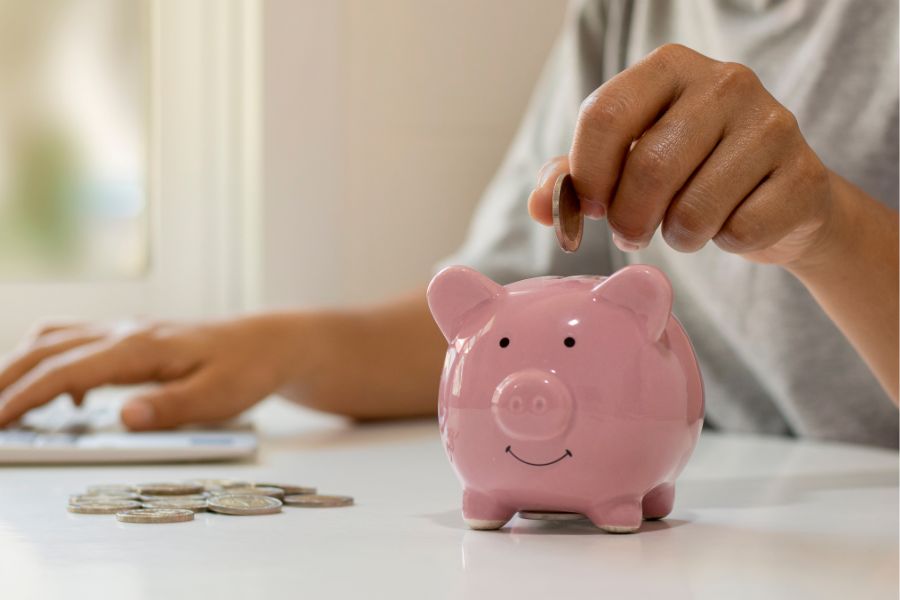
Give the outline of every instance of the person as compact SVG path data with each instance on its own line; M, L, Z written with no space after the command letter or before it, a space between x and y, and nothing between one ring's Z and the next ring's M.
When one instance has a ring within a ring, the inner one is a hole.
M607 273L634 262L657 264L671 277L675 294L675 311L692 338L705 380L707 425L721 430L795 436L898 447L898 9L895 1L722 0L700 3L635 0L578 2L570 6L565 25L511 149L476 214L466 243L443 264L466 263L502 283L542 274ZM28 337L0 371L0 426L65 392L78 402L95 386L156 381L161 385L132 399L123 407L122 420L131 429L144 430L231 417L275 391L306 405L363 420L433 414L445 344L426 307L424 288L383 305L357 309L267 313L203 323L48 324ZM551 186L562 172L570 172L589 220L580 252L571 256L558 251L549 227Z

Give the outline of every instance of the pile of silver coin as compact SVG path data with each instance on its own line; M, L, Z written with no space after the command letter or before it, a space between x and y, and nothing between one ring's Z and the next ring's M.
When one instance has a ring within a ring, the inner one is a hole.
M353 497L338 495L319 495L316 488L289 484L257 483L224 479L201 479L181 482L156 482L133 485L121 484L90 485L84 494L70 496L67 511L78 514L115 514L118 521L128 523L171 523L192 521L196 512L208 511L220 514L241 516L274 514L280 512L283 506L314 508L344 507L354 504Z

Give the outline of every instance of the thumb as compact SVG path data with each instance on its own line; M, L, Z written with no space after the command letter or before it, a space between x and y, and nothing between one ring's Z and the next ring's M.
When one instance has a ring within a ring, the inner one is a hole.
M553 189L557 178L562 174L569 172L568 157L564 155L553 158L543 165L538 174L538 180L535 188L531 193L528 200L528 212L533 219L544 225L553 225L552 206Z
M149 392L137 395L126 403L121 412L121 419L128 428L136 431L171 428L185 423L214 420L227 416L220 414L223 406L218 402L220 394L213 392L217 378L207 370L202 370L187 378L163 385Z

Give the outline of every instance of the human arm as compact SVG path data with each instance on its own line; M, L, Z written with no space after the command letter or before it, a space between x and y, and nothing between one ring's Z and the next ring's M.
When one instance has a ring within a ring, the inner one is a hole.
M318 313L314 319L300 319L296 321L296 340L320 340L318 344L299 343L294 346L295 355L291 362L295 365L281 387L282 395L310 407L363 420L429 415L435 413L439 377L447 344L431 317L423 289L382 305L356 310L338 310Z
M279 389L293 400L320 409L362 419L421 415L433 413L445 343L428 312L423 291L376 308L336 311L288 311L193 323L150 323L76 324L42 327L0 367L0 426L5 426L29 410L67 393L79 404L90 389L109 384L155 383L159 385L132 398L123 408L122 418L127 427L137 430L165 428L187 423L216 421L232 417Z
M784 266L801 281L866 362L894 403L898 404L898 326L898 271L898 214L831 171L829 175L836 215L817 246L810 249L803 258Z
M806 142L793 115L767 92L753 72L740 64L718 62L682 46L668 44L599 87L582 104L570 152L551 160L541 169L538 187L532 194L528 206L534 219L549 225L553 181L561 173L570 171L586 214L595 218L606 217L615 243L625 252L645 247L659 227L664 241L677 251L694 252L712 240L719 248L756 262L780 265L799 278L860 354L897 404L897 215L829 170Z

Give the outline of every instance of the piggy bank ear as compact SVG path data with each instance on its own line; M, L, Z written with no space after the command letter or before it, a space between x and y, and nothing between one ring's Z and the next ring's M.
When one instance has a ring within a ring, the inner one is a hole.
M669 280L659 269L648 265L631 265L618 271L598 284L592 291L596 296L613 303L634 313L649 339L657 342L665 330L672 309L673 293Z
M491 302L504 293L504 288L475 270L461 266L452 266L442 270L432 280L427 291L427 300L432 315L448 342L452 342L458 335L467 320L474 310Z

